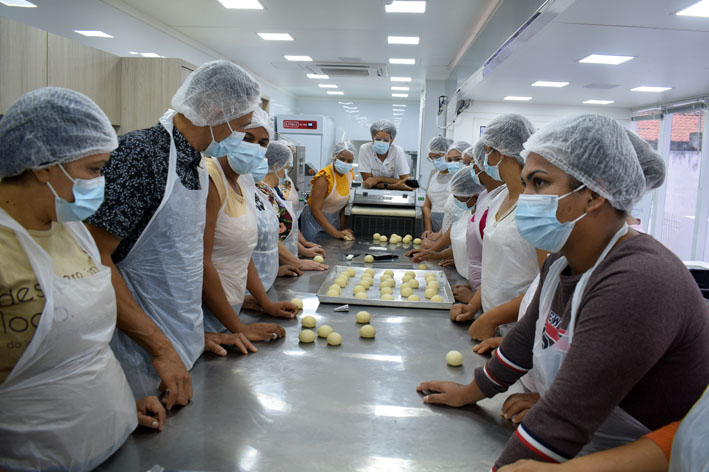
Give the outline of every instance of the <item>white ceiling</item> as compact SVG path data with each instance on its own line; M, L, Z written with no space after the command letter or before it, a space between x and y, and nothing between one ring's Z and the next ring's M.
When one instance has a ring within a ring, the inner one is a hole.
M489 101L500 101L507 95L532 96L533 100L526 103L569 105L580 105L582 101L590 99L615 100L613 106L637 108L675 101L709 94L709 18L679 17L673 14L694 1L684 0L576 0L573 4L519 47L504 61L485 75L483 79L467 91L467 98ZM581 64L576 61L592 53L637 56L633 60L617 66ZM657 94L630 92L631 88L642 85L674 87L669 91ZM530 87L536 80L567 81L571 84L558 89ZM594 90L583 87L589 84L614 84L619 86L610 90Z

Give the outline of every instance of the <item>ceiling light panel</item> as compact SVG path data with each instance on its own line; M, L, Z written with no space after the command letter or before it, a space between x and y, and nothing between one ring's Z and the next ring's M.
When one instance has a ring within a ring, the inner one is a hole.
M243 9L262 10L263 7L258 0L218 0L225 8L232 9Z
M532 99L534 97L520 96L506 96L504 99L504 100L509 101L528 101Z
M392 93L392 97L399 98L407 98L408 96L408 94L396 93Z
M597 105L606 105L614 103L614 101L612 100L601 100L592 99L581 102L584 104Z
M344 92L340 91L327 91L327 94L332 95L344 95Z
M565 82L545 81L537 81L531 84L531 85L535 87L547 87L560 88L569 85L569 82Z
M425 13L426 7L426 1L398 0L394 0L391 4L385 5L385 9L387 13Z
M323 88L330 88L334 89L338 88L338 86L334 84L318 84L318 87Z
M413 59L401 58L390 58L388 63L395 65L415 65L417 60Z
M296 62L311 62L314 60L309 56L302 56L288 55L284 55L284 58L289 61Z
M636 57L634 56L608 55L592 54L578 61L581 63L599 64L614 65L618 65L633 59Z
M324 74L316 74L310 73L306 75L308 76L307 77L311 79L328 80L329 78L329 76Z
M420 38L417 36L410 37L404 36L388 36L388 44L399 44L414 45L418 45Z
M257 33L263 40L272 41L294 41L293 37L287 33Z
M393 86L392 85L391 90L398 91L409 91L410 89L409 87L397 86Z
M84 36L90 37L107 38L113 38L113 36L106 33L102 31L92 30L75 30L73 31Z
M668 87L648 86L641 86L630 89L630 91L637 92L643 92L658 93L670 90L672 89L672 87Z
M684 9L679 11L676 15L681 16L688 16L709 18L709 0L702 0Z
M34 8L38 7L34 4L28 1L24 0L0 0L0 3L10 7Z
M409 77L392 77L390 78L391 82L411 82L413 78Z

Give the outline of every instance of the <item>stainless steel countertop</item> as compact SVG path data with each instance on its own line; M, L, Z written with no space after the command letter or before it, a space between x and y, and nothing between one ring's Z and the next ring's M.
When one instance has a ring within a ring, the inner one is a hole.
M137 430L116 453L96 470L103 471L146 471L157 463L168 470L217 471L356 471L365 472L462 470L487 472L513 432L513 425L501 419L500 410L506 395L481 401L478 405L459 409L425 405L415 388L423 380L471 381L474 370L488 358L474 354L466 326L451 323L447 311L353 306L349 312L333 312L337 305L319 304L315 294L328 272L308 272L296 279L279 278L269 293L271 299L288 300L297 295L305 300L303 313L317 317L318 325L327 323L343 336L342 346L332 347L319 337L313 344L299 344L300 319L281 321L286 329L286 338L270 343L257 343L258 353L243 356L232 350L226 358L203 354L192 370L194 397L190 405L170 412L163 433ZM363 253L370 241L336 242L328 238L319 241L327 251L326 263L346 265L345 253ZM371 313L376 339L361 339L354 315L363 308ZM387 248L400 256L398 261L375 262L374 267L414 267L401 245ZM449 349L463 352L464 365L456 368L447 366L444 358ZM242 313L244 322L281 320ZM444 269L451 284L463 281L454 270ZM510 392L522 391L514 385Z

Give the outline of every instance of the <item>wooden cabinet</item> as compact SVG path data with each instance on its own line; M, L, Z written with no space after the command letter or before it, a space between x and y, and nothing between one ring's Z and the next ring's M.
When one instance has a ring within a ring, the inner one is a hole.
M21 95L27 92L47 85L47 32L17 22L0 16L0 114L4 114Z

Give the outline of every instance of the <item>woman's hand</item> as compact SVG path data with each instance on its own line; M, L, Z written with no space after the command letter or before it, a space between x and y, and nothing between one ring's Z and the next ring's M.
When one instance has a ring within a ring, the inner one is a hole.
M164 425L166 421L166 412L164 407L156 396L147 396L136 401L136 407L139 425L155 430L162 431Z
M282 277L282 276L297 277L303 274L303 273L299 268L294 265L288 264L284 264L279 266L279 268L277 276Z

